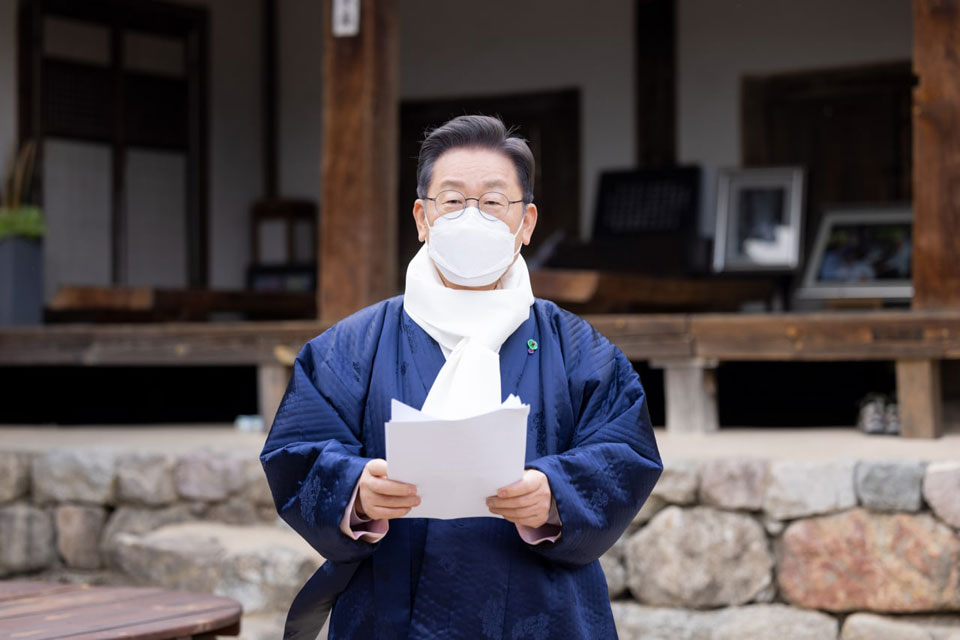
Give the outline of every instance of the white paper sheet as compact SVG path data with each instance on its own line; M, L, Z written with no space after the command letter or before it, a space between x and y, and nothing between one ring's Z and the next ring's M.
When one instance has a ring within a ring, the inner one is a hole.
M473 417L455 420L434 419L396 400L392 401L392 419L385 424L386 454L389 478L416 485L422 502L403 517L425 517L446 519L468 517L500 517L489 512L485 500L500 488L521 479L524 470L527 420L530 408L512 394L498 409Z

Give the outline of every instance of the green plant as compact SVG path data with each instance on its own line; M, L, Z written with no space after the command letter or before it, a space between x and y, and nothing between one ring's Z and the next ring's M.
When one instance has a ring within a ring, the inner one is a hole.
M36 149L36 142L31 140L24 144L3 182L3 194L0 200L0 240L9 236L20 236L32 238L42 238L46 230L42 211L38 206L22 202L21 198L24 186L28 187L32 183Z

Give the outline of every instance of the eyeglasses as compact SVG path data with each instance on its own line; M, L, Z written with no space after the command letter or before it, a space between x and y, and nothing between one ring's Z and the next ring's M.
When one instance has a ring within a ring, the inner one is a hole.
M452 190L441 191L435 198L423 198L434 203L435 213L439 216L443 216L449 219L457 219L466 209L467 200L476 200L481 215L489 220L504 220L511 204L523 202L523 200L509 200L507 196L498 192L488 192L483 194L478 198L468 198L458 191Z

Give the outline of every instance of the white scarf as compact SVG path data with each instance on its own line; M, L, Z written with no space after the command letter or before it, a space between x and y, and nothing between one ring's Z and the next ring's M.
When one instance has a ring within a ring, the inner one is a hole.
M404 309L414 322L440 345L446 360L428 394L422 412L434 418L455 419L469 417L490 411L502 405L499 357L500 346L528 318L534 299L524 258L519 255L501 279L501 288L490 290L456 290L444 285L424 245L407 266Z

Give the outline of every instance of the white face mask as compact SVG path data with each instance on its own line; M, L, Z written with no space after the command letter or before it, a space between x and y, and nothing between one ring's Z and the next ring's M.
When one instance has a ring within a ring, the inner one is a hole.
M462 286L474 287L487 285L499 279L511 265L519 250L514 250L515 240L523 226L522 219L516 233L511 233L507 224L499 220L491 220L484 218L476 207L469 207L455 219L439 217L430 228L428 243L428 254L447 281Z

